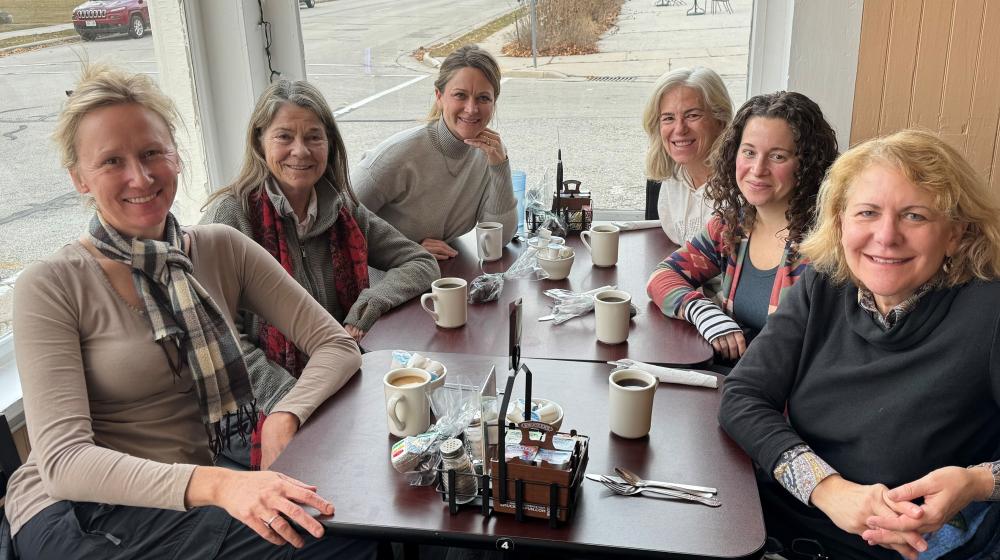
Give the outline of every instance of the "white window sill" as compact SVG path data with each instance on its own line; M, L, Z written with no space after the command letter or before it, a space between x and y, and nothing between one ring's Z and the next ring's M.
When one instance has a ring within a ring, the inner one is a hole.
M23 427L25 421L23 409L21 387L14 357L13 338L11 333L0 338L0 410L6 418L13 432Z

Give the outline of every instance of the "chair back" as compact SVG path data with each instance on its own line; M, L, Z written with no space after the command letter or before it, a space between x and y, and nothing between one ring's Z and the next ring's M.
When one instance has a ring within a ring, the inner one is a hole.
M9 425L5 416L0 414L0 498L6 495L7 482L15 470L21 466L21 462Z
M650 179L647 179L645 191L645 210L644 219L649 220L659 219L658 210L657 206L662 182Z
M5 416L0 413L0 499L6 496L7 483L15 470L21 466L21 461L9 425ZM5 516L4 507L0 505L0 560L16 560L17 557L15 553L9 524Z

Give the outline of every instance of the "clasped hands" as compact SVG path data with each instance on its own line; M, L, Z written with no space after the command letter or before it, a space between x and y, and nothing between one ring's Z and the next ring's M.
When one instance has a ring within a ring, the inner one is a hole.
M828 476L813 490L812 503L821 510L841 529L859 536L871 545L877 545L894 550L907 559L914 560L928 547L924 535L938 530L972 501L985 498L976 471L957 467L942 467L917 480L891 490L883 484L861 485L848 481L839 475ZM922 498L924 503L919 506L912 502Z

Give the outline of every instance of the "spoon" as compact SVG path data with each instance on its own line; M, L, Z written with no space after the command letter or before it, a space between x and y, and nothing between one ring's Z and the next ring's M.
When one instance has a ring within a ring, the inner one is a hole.
M658 488L645 488L616 482L607 477L601 477L597 480L614 493L619 495L630 496L649 494L660 496L678 500L689 501L701 503L710 507L717 507L721 506L721 502L714 498L683 491L677 491Z
M623 480L637 487L655 487L673 490L678 490L708 497L718 493L717 488L689 485L676 483L652 481L644 480L636 474L622 467L615 467L615 470Z

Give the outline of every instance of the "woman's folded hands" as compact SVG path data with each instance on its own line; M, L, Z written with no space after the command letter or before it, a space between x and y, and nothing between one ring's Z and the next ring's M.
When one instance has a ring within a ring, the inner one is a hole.
M842 530L862 537L871 545L878 545L894 550L909 560L915 560L920 552L926 550L927 546L919 531L911 529L903 529L883 535L881 540L868 538L863 535L870 530L868 523L871 518L892 519L906 516L915 518L923 515L920 507L908 501L889 499L889 488L883 484L863 485L848 481L837 473L824 479L816 486L811 496L812 503L823 512Z
M913 507L894 515L872 515L865 521L867 528L861 535L870 544L884 544L900 542L902 535L913 533L920 535L935 532L973 501L984 499L992 490L992 476L987 469L968 469L952 466L937 469L919 479L888 491L886 497L888 502L909 504ZM923 504L917 507L912 502L923 498Z

